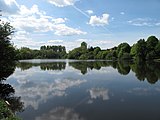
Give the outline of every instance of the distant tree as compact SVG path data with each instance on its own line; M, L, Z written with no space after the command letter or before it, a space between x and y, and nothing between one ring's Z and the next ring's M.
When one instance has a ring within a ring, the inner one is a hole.
M116 50L118 58L121 59L122 58L124 53L130 53L130 49L131 49L130 45L127 43L120 43L122 44L118 45L117 50Z
M31 49L26 47L23 47L18 50L18 54L17 55L18 59L33 59L34 57L33 49L32 51Z
M144 39L141 39L137 42L136 47L137 45L136 50L136 58L138 61L141 60L139 61L143 60L141 61L146 60L146 54L147 52L146 47L146 43Z
M158 40L155 36L152 36L148 37L148 38L146 42L146 47L148 52L149 50L149 52L153 50L154 50L155 46L157 45L159 41Z
M155 47L155 51L158 59L159 57L160 59L160 40L156 46Z
M135 57L137 53L136 49L137 51L137 46L138 45L134 44L133 45L131 48L131 49L130 53L131 57Z
M147 52L146 59L150 60L156 58L157 57L156 53L155 48L159 41L158 40L155 36L152 36L148 37L148 38L146 42L146 46Z
M99 47L95 47L93 53L93 54L95 57L95 59L97 55L101 50L101 48Z
M82 48L87 49L87 43L86 42L82 42L81 45Z

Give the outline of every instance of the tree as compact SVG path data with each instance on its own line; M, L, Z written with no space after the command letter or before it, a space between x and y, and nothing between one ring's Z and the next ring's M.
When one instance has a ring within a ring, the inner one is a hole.
M135 56L137 53L136 48L137 50L137 45L135 44L133 44L133 47L132 45L130 53L131 57L135 57Z
M155 36L152 36L148 37L148 38L146 42L146 47L148 52L149 50L149 52L153 50L154 50L155 46L157 45L159 41L158 40Z
M87 49L87 43L86 42L82 42L81 45L82 48Z
M146 59L149 60L157 58L156 57L156 53L155 48L159 41L158 40L155 36L152 36L148 37L148 38L146 42L146 46L147 52Z
M160 40L157 45L155 47L156 56L159 58L160 58Z
M15 58L16 54L15 49L11 43L10 44L11 36L12 36L14 32L14 28L9 24L11 23L6 22L6 23L1 21L0 19L0 60L13 60L17 58Z
M122 58L124 53L130 53L130 49L131 49L130 45L127 43L120 43L122 44L118 45L117 51L117 55L120 60Z
M146 60L146 52L147 54L146 47L146 43L144 39L141 39L137 42L136 47L137 45L136 50L136 58L138 61L141 60L139 61L143 60L141 61Z

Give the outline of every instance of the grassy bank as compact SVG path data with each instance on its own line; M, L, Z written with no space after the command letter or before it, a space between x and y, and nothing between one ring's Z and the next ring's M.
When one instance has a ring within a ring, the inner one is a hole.
M2 100L0 100L0 120L21 120L19 118L15 116L9 108L6 101Z

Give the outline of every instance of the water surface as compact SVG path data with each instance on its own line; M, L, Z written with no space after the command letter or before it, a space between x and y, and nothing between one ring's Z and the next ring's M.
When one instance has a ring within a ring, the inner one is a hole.
M11 85L12 85L15 90L15 95L21 97L21 100L24 104L24 111L18 114L23 120L159 120L160 118L160 68L160 63L140 63L122 62L100 61L86 61L64 60L25 60L18 63L14 72L11 76L9 76L6 82Z

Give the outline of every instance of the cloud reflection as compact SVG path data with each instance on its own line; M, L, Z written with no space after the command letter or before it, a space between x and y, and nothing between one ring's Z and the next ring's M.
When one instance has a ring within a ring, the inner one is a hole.
M49 112L35 118L37 119L34 120L84 120L84 118L80 117L80 115L74 111L74 110L70 108L59 107L50 111Z
M89 92L92 100L93 99L102 98L104 100L109 100L108 89L100 88L93 88L89 90ZM88 103L91 103L91 99L90 102Z
M20 95L21 96L23 101L25 105L25 107L31 106L35 109L38 109L39 104L46 101L54 96L65 96L67 95L66 91L67 89L75 86L79 86L81 84L86 82L86 80L78 80L62 79L63 80L57 79L50 83L51 82L45 81L40 81L38 84L36 81L36 83L32 81L28 81L24 84L19 84L19 86L16 86L16 94Z

